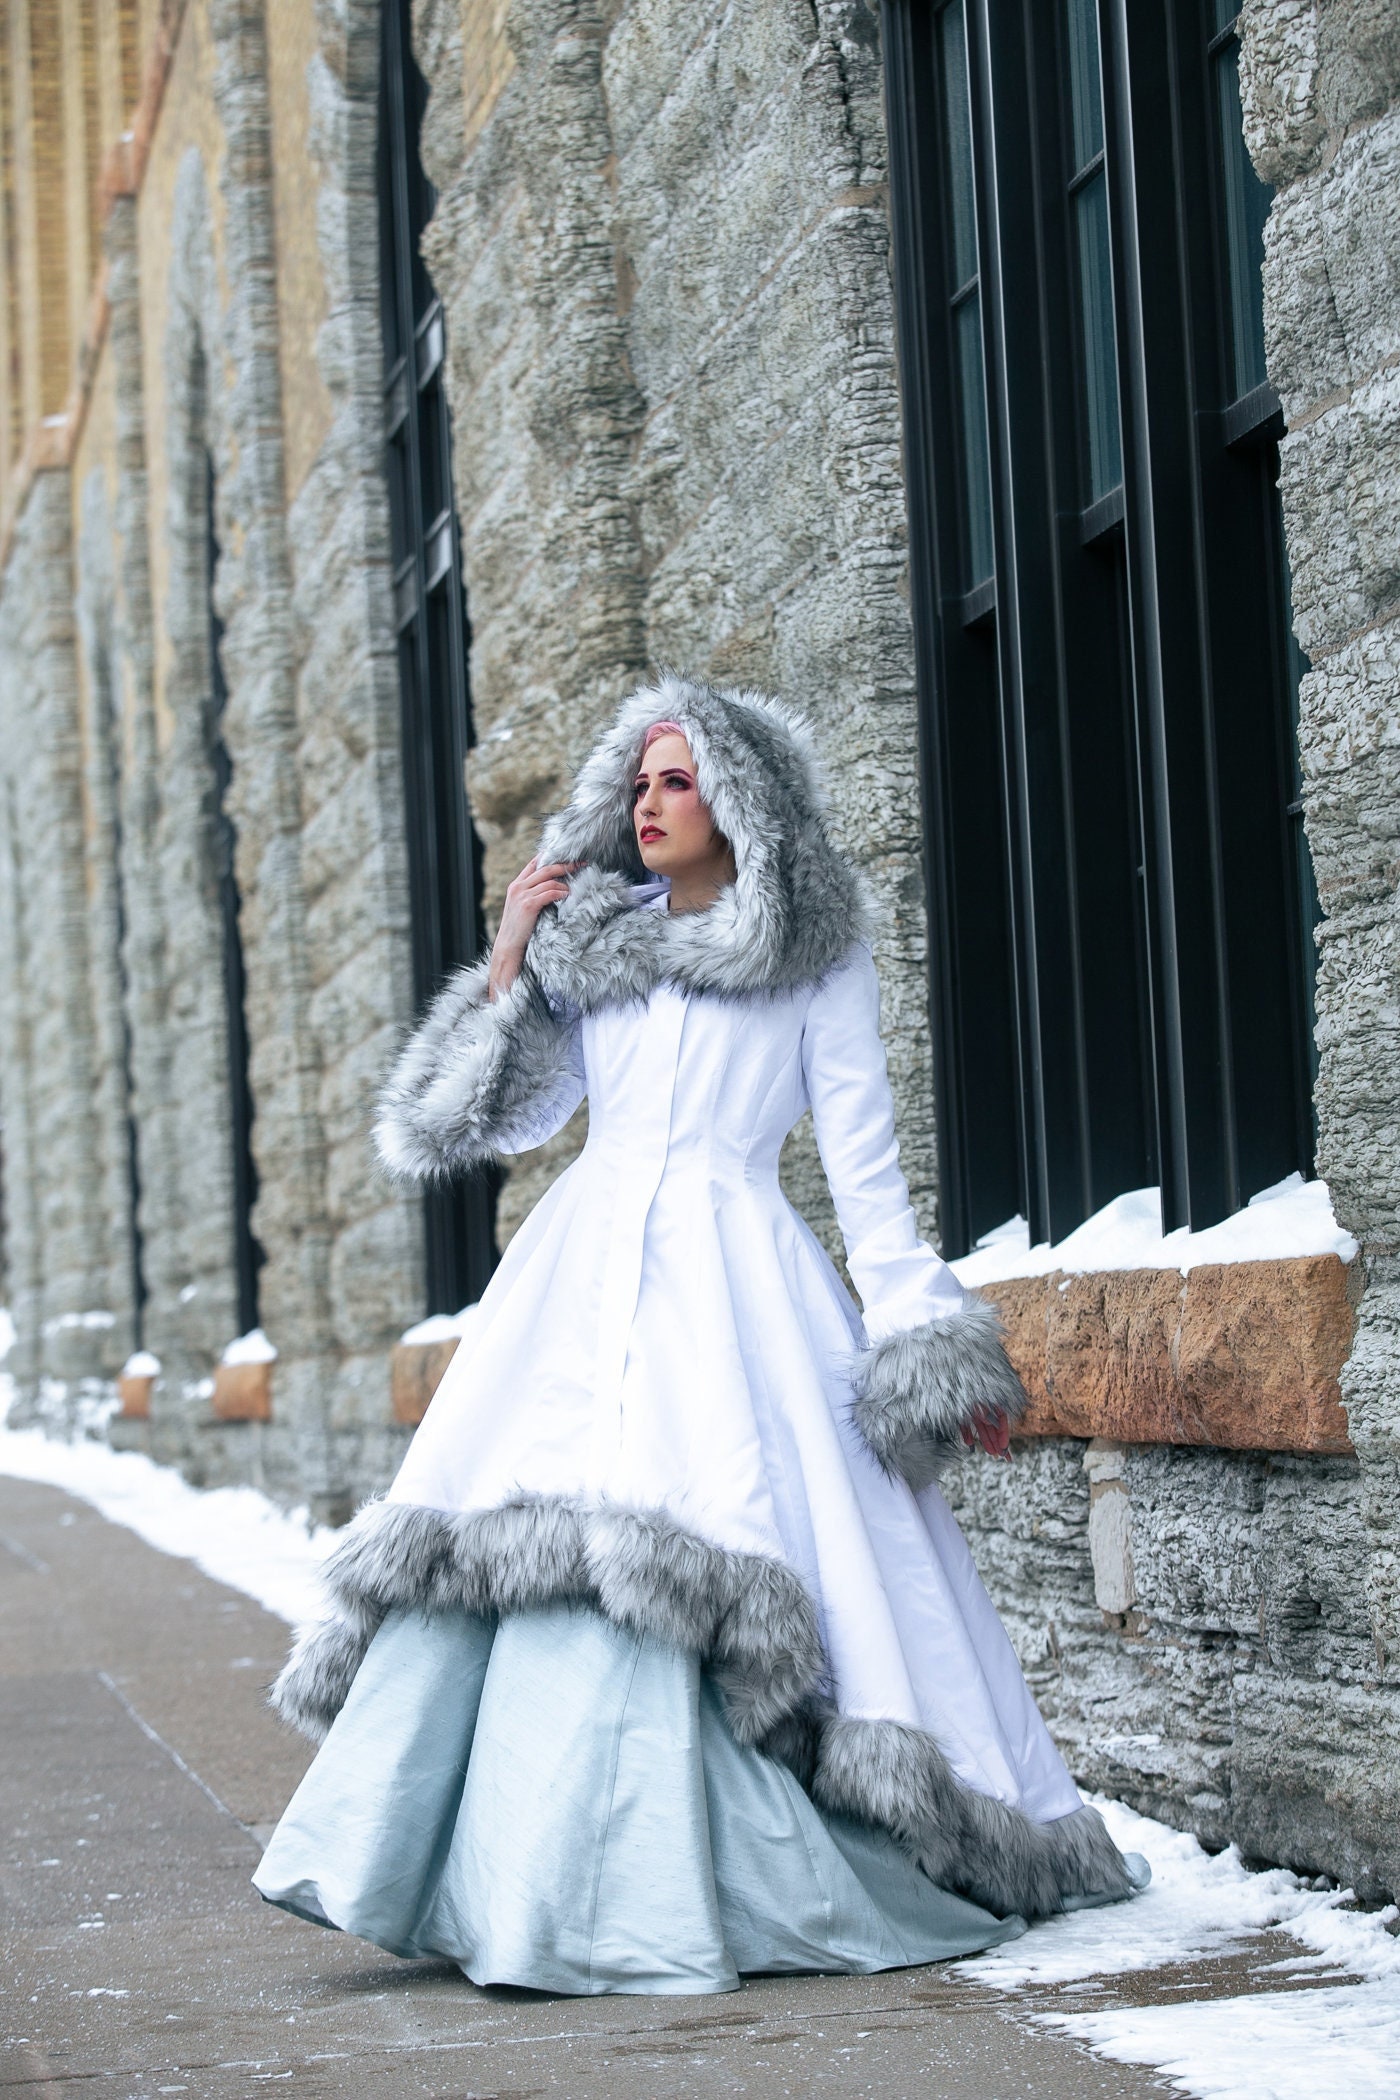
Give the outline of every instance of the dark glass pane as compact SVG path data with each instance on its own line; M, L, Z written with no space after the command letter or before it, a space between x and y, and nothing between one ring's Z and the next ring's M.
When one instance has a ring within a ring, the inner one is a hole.
M1096 0L1068 0L1068 14L1073 160L1075 173L1084 168L1103 150L1103 112Z
M976 227L970 109L967 74L963 0L955 0L943 10L939 21L940 55L948 161L954 288L962 287L977 274Z
M1122 480L1122 455L1117 393L1117 368L1105 173L1100 169L1074 196L1079 257L1088 465L1089 501L1096 501Z
M1263 231L1272 192L1257 178L1244 141L1238 81L1238 45L1232 42L1217 53L1214 59L1224 181L1230 293L1230 336L1233 397L1238 398L1266 381L1262 304Z
M1238 0L1211 0L1211 30L1213 35L1220 34L1232 25L1239 12Z
M993 576L994 566L986 402L981 340L980 301L973 292L955 310L964 472L966 543L966 585L969 589Z

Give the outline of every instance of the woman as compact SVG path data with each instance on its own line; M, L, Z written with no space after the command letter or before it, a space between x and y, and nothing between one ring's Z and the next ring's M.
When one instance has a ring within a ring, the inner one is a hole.
M270 1844L255 1881L267 1899L405 1954L448 1954L474 1979L575 1992L724 1990L755 1969L873 1970L973 1951L1024 1929L1023 1920L1130 1893L1147 1869L1121 1857L1057 1756L934 1476L969 1441L1003 1454L1023 1400L995 1320L919 1238L898 1164L863 886L830 841L806 730L773 701L667 677L627 701L509 896L490 960L452 979L405 1050L383 1095L376 1142L391 1173L426 1180L543 1143L589 1098L588 1144L514 1236L387 1495L360 1511L328 1566L337 1615L301 1638L273 1693L281 1713L326 1741ZM864 1316L777 1184L782 1142L809 1106Z

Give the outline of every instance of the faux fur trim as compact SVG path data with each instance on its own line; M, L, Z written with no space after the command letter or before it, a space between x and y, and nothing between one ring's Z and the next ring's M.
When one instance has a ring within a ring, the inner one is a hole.
M740 1740L753 1745L823 1682L825 1664L814 1609L799 1579L779 1561L717 1548L686 1531L663 1513L585 1508L569 1498L523 1495L493 1510L464 1516L379 1500L363 1507L326 1565L326 1579L343 1617L301 1637L273 1689L273 1704L295 1725L314 1736L325 1734L380 1620L395 1607L499 1616L563 1600L591 1603L614 1622L700 1654L720 1682L732 1726Z
M568 1066L570 1026L549 1004L528 968L493 1003L488 996L489 963L482 962L458 971L441 990L400 1055L380 1095L374 1137L380 1161L392 1178L415 1181L442 1179L454 1170L486 1163L508 1139L514 1115L564 1080Z
M862 1352L855 1365L853 1419L873 1454L887 1474L905 1479L916 1491L929 1484L948 1462L966 1450L961 1432L980 1414L1016 1423L1025 1411L1026 1396L1004 1349L1001 1322L994 1304L973 1298L958 1312L891 1335Z
M586 1508L570 1498L522 1495L493 1510L466 1516L377 1500L361 1510L325 1568L339 1615L301 1635L270 1696L282 1717L318 1740L329 1729L381 1619L394 1608L496 1616L565 1600L588 1604L613 1621L696 1653L719 1682L735 1737L789 1764L824 1806L891 1832L937 1883L1003 1915L1046 1916L1078 1894L1129 1894L1128 1872L1101 1821L1089 1808L1045 1825L959 1782L932 1736L897 1723L846 1718L833 1711L815 1610L800 1580L778 1559L720 1549L682 1528L664 1513Z
M539 849L541 860L585 861L566 900L541 914L528 952L537 976L549 995L580 1011L644 1000L661 981L724 996L779 992L821 981L871 929L872 915L864 882L836 848L827 829L825 792L809 729L802 717L757 691L714 688L667 672L630 696L579 772L570 804L547 824ZM632 817L633 787L646 730L661 718L679 723L694 755L699 792L734 851L738 878L705 913L635 912L629 890L645 873L637 853Z
M1002 1917L1015 1912L1029 1919L1061 1911L1067 1898L1083 1895L1127 1896L1133 1888L1123 1859L1097 1812L1086 1805L1070 1815L1044 1824L958 1780L932 1736L901 1724L833 1716L819 1727L811 1791L823 1806L885 1829L908 1850L932 1880Z

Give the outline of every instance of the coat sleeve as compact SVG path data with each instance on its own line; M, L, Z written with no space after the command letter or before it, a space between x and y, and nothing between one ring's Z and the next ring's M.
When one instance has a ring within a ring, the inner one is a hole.
M425 1017L403 1049L379 1097L374 1135L380 1161L393 1179L428 1182L538 1145L561 1129L583 1099L586 1089L579 1018L555 1009L526 966L511 987L493 1003L488 996L488 964L483 962L458 971L436 996Z
M1024 1410L1025 1396L1004 1349L996 1308L965 1292L948 1266L920 1238L899 1161L892 1100L879 1024L878 984L871 952L862 943L813 997L803 1033L803 1069L821 1159L831 1190L852 1276L863 1301L866 1343L855 1366L853 1419L884 1470L920 1488L965 1447L962 1433L979 1415L1014 1422Z

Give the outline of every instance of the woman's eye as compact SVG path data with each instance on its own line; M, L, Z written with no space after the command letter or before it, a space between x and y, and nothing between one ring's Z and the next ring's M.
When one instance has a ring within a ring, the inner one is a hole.
M672 775L666 777L664 785L670 790L683 792L689 789L691 783L687 777L682 775Z

